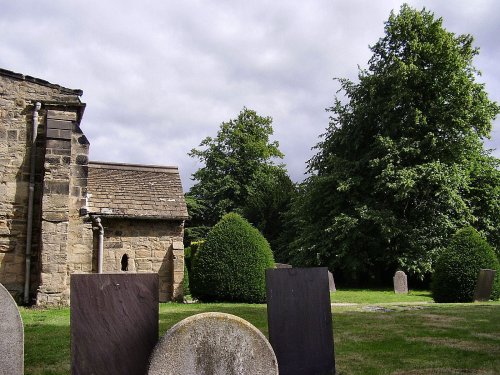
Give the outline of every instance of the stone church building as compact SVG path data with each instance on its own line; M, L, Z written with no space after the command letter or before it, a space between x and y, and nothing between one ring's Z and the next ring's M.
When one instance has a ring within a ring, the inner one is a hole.
M160 280L160 302L182 298L182 284L184 265L183 243L184 221L188 218L178 168L172 167L96 162L89 161L89 143L81 128L85 105L80 100L83 91L65 88L40 79L0 69L0 281L19 302L42 304L68 304L70 279L72 273L145 272L157 272Z

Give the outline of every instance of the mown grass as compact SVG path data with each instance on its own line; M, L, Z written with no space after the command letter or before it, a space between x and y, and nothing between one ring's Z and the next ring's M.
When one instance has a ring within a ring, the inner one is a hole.
M441 305L430 303L428 292L417 292L408 296L395 295L385 291L339 291L333 295L332 302L358 303L352 306L333 305L333 321L337 371L339 375L367 374L500 374L500 303L468 304L449 304ZM25 374L38 375L61 375L70 373L70 343L69 308L48 310L30 309L20 309L25 325ZM234 304L181 304L169 303L160 305L160 335L183 318L202 312L215 311L233 314L246 319L267 335L267 313L265 305Z
M333 303L348 303L371 304L394 303L405 303L428 302L433 302L433 301L430 291L418 291L412 290L407 294L395 294L393 290L383 289L379 290L359 289L350 289L348 290L338 290L330 294L332 304Z

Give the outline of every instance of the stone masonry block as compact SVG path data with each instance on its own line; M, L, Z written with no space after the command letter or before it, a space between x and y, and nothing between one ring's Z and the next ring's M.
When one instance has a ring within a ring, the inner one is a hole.
M172 248L175 250L183 250L184 248L183 242L181 241L173 241Z
M48 138L60 138L60 130L58 129L47 129L46 136Z
M48 119L47 122L47 128L50 129L68 130L72 130L72 122L68 121L64 121L58 120Z
M19 140L18 139L18 131L16 130L8 130L8 140L13 141Z
M142 250L137 250L135 253L136 258L150 258L152 255L152 251L148 249L140 249Z
M69 181L46 181L44 185L44 193L54 194L61 195L69 195Z
M47 113L47 118L50 119L55 119L71 121L76 121L77 119L77 113L73 111L64 111L52 110L48 110Z
M44 220L51 222L61 222L68 221L69 219L69 213L65 211L46 211L48 212L44 212L42 216Z
M55 139L51 140L47 140L46 145L47 149L71 149L71 143L67 141L57 140L53 140Z
M81 165L87 165L89 161L89 159L87 155L84 155L80 154L76 156L76 164Z
M55 155L71 155L71 150L69 149L53 149L49 152Z
M151 272L152 270L152 262L147 260L143 260L135 259L136 267L137 272Z

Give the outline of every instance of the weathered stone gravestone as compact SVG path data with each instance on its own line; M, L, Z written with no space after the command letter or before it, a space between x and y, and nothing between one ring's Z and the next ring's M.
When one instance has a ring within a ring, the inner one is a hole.
M0 284L0 375L23 375L24 371L24 336L23 323L17 305L12 297L2 284Z
M336 288L334 280L333 275L330 271L328 271L328 275L329 289L330 292L336 292Z
M70 307L72 374L77 375L102 374L111 375L144 375L147 370L149 357L158 339L158 299L159 293L158 274L72 274L71 279L71 303Z
M292 268L292 265L283 263L275 263L275 268Z
M496 271L491 269L480 269L475 289L474 296L474 301L480 302L489 301L493 287Z
M280 375L329 374L335 374L335 365L331 306L329 290L327 268L293 268L289 269L266 269L266 280L269 334L271 344L275 352L278 362Z
M238 375L242 374L255 375L278 375L278 367L275 355L271 346L263 334L247 321L233 315L220 313L203 313L189 317L178 323L166 333L157 345L151 357L148 375Z
M394 292L398 294L408 294L408 290L407 275L402 271L397 271L394 276L393 278L394 288Z

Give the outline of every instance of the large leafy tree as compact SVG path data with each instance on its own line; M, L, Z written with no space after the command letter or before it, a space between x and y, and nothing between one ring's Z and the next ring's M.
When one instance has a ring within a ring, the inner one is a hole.
M482 138L489 136L492 121L499 111L497 104L489 100L483 84L476 82L479 72L473 67L473 57L479 53L470 35L456 35L443 29L441 20L427 10L417 11L404 4L398 14L392 13L385 25L385 35L371 49L373 53L366 70L360 70L357 83L344 79L339 80L345 98L336 98L332 108L330 124L317 147L317 153L308 163L310 175L304 187L304 194L296 203L301 216L297 222L302 233L296 242L293 257L296 263L328 265L350 280L362 277L377 278L399 268L421 276L430 271L437 252L446 246L446 242L457 229L469 223L481 226L492 236L498 238L499 225L498 208L498 171L492 158L483 149ZM480 183L483 178L494 185L485 189Z
M196 182L188 194L193 207L197 208L195 215L204 226L212 226L225 214L233 211L244 212L249 204L247 211L253 218L252 222L261 229L269 227L265 221L270 219L254 215L253 207L257 205L262 197L259 193L264 188L269 189L277 184L273 182L286 175L283 165L275 165L275 160L284 157L278 147L278 142L269 140L273 133L271 118L259 116L255 111L243 107L237 118L222 123L216 137L207 137L203 139L198 149L193 149L189 155L198 159L204 165L193 174L193 178Z
M273 166L262 168L251 188L242 211L244 216L263 234L270 244L276 260L284 262L287 260L286 249L288 247L287 238L285 235L287 223L287 219L285 215L289 210L291 202L297 193L296 186L291 180L285 170Z

